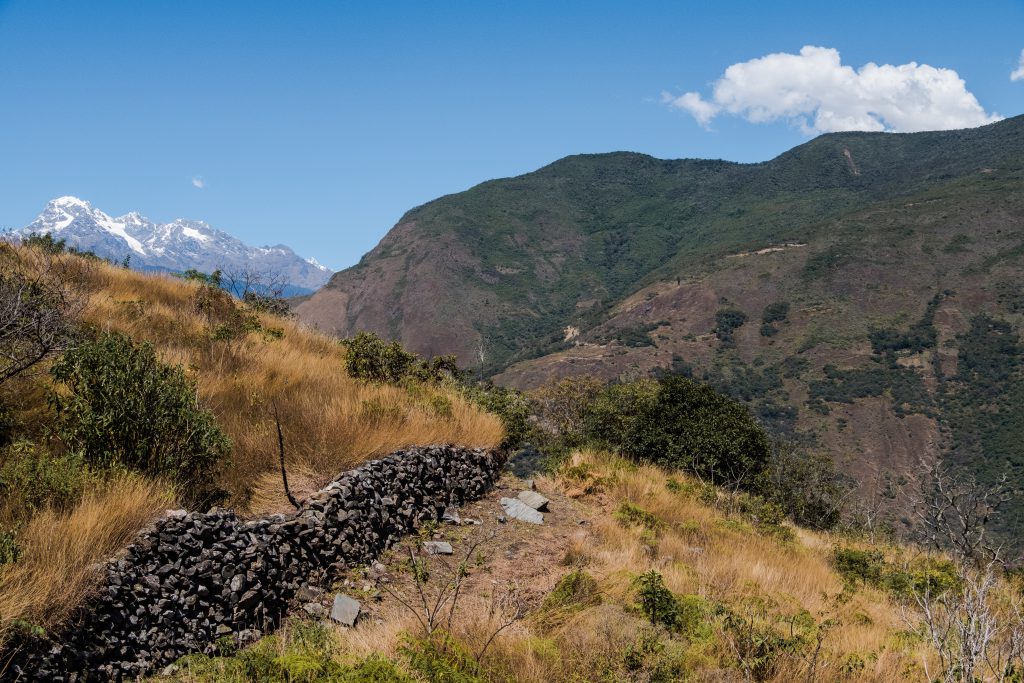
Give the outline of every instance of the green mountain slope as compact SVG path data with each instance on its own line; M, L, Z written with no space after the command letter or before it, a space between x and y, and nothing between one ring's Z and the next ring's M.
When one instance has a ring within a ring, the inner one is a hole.
M492 181L413 209L356 267L337 273L328 285L297 307L300 318L343 336L368 328L428 355L448 353L505 383L526 388L566 375L631 376L672 369L690 372L749 402L769 426L827 449L885 506L902 499L920 459L932 459L944 452L987 477L1011 467L1024 482L1024 411L1012 397L1023 395L1017 337L1024 307L1024 116L977 129L913 134L844 133L821 136L768 162L752 164L694 160L667 161L630 153L573 156L521 177Z
M365 328L399 338L420 353L458 352L461 362L493 370L546 350L567 324L588 325L623 297L654 277L699 267L708 259L774 242L814 239L829 219L882 200L941 185L989 168L1004 171L1019 168L1024 150L1024 119L1018 118L980 129L906 135L849 133L822 136L771 161L752 165L696 160L665 161L630 153L573 156L521 177L487 182L465 192L445 197L409 211L385 239L356 266L336 274L323 293L300 306L300 316L342 334Z

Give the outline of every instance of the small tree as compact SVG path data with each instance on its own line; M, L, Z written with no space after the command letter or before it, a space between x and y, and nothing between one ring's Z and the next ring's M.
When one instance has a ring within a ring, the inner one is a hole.
M955 570L955 581L934 581L927 574L909 584L908 592L922 622L929 642L938 657L941 671L930 672L928 662L924 662L927 679L944 683L1016 681L1024 666L1024 623L1020 593L1007 586L1004 577L1003 545L991 536L989 526L1012 495L1005 476L993 486L985 486L935 465L925 465L920 498L916 502L916 514L922 540L934 549L949 555Z
M0 247L0 382L6 381L29 370L51 355L59 352L70 346L73 340L74 320L83 306L84 296L77 285L76 273L57 257L52 244L44 243L37 249L20 248L5 244Z
M214 494L210 475L227 460L231 442L220 430L211 413L198 405L196 384L185 373L182 367L161 362L150 344L137 345L129 337L116 333L108 333L82 344L62 357L50 371L63 390L51 397L57 414L56 433L71 450L81 453L90 464L99 467L123 467L173 479L182 485L182 490L194 503L206 503Z
M546 385L531 392L529 397L541 429L558 441L563 448L571 448L581 445L586 437L586 420L588 408L605 388L606 383L598 378L589 376L578 376L563 379L555 383Z
M759 479L759 488L765 497L781 506L797 524L816 529L830 529L840 521L846 497L851 491L836 470L832 458L825 452L799 449L790 444L781 442L775 444L767 466Z

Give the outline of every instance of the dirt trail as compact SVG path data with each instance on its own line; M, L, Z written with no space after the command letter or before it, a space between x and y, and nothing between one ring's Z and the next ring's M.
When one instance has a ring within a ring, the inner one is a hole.
M353 570L339 580L336 589L361 601L362 611L356 629L342 629L341 636L357 649L361 643L370 648L389 650L387 641L403 628L416 628L416 618L409 606L423 607L410 566L410 547L417 558L424 560L430 576L424 589L429 602L436 598L438 589L461 562L466 561L468 574L461 587L456 619L470 621L481 618L490 612L494 601L514 596L528 610L535 609L560 578L570 570L564 563L567 549L591 535L591 522L600 509L560 494L546 478L537 481L537 491L550 500L542 525L536 525L506 518L499 501L503 497L514 498L527 487L527 483L507 473L486 497L459 508L462 524L442 523L430 533L410 538L384 555L372 566ZM423 549L423 541L448 541L454 550L451 556L428 556ZM323 604L329 609L330 594L326 595ZM466 556L477 542L476 550Z

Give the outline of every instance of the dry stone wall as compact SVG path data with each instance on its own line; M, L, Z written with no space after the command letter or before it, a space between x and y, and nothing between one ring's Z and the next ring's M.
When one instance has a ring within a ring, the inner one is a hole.
M327 583L339 570L367 563L426 520L439 520L445 509L482 496L495 482L505 461L500 453L442 445L403 450L345 473L307 501L299 512L246 522L227 510L171 514L141 534L122 556L108 563L100 590L63 632L50 637L25 639L0 659L3 680L83 681L135 679L192 652L213 651L219 638L250 639L275 628L296 596L304 587Z

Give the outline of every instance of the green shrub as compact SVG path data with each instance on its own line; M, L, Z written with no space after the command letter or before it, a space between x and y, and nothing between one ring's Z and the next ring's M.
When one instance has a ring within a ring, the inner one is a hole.
M211 413L198 405L196 385L181 367L160 362L151 344L136 345L129 337L116 333L107 333L68 352L54 364L50 372L61 388L51 397L56 414L56 433L72 452L81 454L87 464L98 468L121 467L171 479L181 484L181 489L191 502L208 503L215 494L211 484L215 471L224 464L230 452L230 441L220 430Z
M773 501L765 500L762 496L740 493L737 500L739 511L743 515L757 527L776 527L781 525L786 517L786 513L780 505Z
M962 582L962 577L955 564L949 560L932 558L921 558L904 567L887 566L880 584L896 597L903 599L927 593L935 596L939 596L960 586Z
M579 609L597 605L602 602L597 583L592 576L582 570L576 570L567 574L560 579L552 590L545 598L541 609Z
M685 469L712 483L737 483L750 485L767 464L771 447L763 430L742 405L716 392L709 387L678 376L668 376L661 381L654 396L644 396L642 404L634 405L618 427L622 432L605 439L629 457L670 467Z
M673 632L680 627L681 614L680 605L675 596L664 584L662 575L653 569L633 579L639 601L639 609L652 624L663 626Z
M762 315L762 323L767 324L786 321L790 308L789 302L781 301L767 305L764 309Z
M633 525L642 527L650 531L660 531L666 527L666 523L661 519L655 515L625 500L614 514L615 519L625 526Z
M832 565L848 585L855 586L858 581L863 585L869 585L876 586L880 585L887 568L884 555L878 551L838 547L832 551L831 561Z
M416 354L406 351L398 341L387 343L375 334L368 332L359 332L354 336L343 341L346 351L345 363L348 374L357 379L381 383L397 383L409 376L419 359Z
M719 309L715 315L716 326L713 331L719 339L724 345L731 345L734 343L733 338L734 331L743 325L747 319L746 313L741 310L733 308Z
M654 409L660 385L657 381L646 379L633 382L613 384L597 395L584 411L584 429L587 439L605 447L619 448L629 440L632 435L643 428L643 423Z
M779 445L774 450L768 466L761 476L758 487L765 497L779 505L789 517L801 526L822 530L831 529L840 522L842 502L848 488L835 468L834 461L827 453L819 451L806 451Z
M475 385L462 387L464 396L485 410L497 416L502 422L505 432L505 438L500 446L507 449L518 448L539 436L537 431L530 419L532 414L530 402L522 392L490 383L480 383Z
M480 675L479 665L467 649L450 635L435 633L434 638L408 638L400 651L408 658L411 669L430 683L483 683L483 679Z
M393 662L377 655L351 663L339 659L336 645L329 630L322 625L292 620L288 630L279 635L269 636L247 648L237 649L231 639L227 638L218 643L218 656L190 655L178 661L179 667L187 673L187 680L193 683L412 683L412 679Z
M16 511L21 519L26 519L35 512L46 507L65 508L77 501L90 478L88 470L80 455L73 453L55 455L44 447L30 442L20 441L0 451L0 498L9 510Z
M399 384L406 381L437 382L449 377L459 379L461 374L455 362L455 357L450 355L437 357L427 361L416 354L408 351L397 341L387 342L374 333L364 331L341 341L346 350L345 362L346 370L351 377L369 382L389 384Z
M0 528L0 566L17 561L21 554L21 550L18 544L16 535L13 530Z
M783 657L798 646L798 640L786 638L770 625L758 623L754 619L730 611L723 621L723 628L733 643L733 647L739 664L744 671L747 679L760 682L770 680L775 674Z

